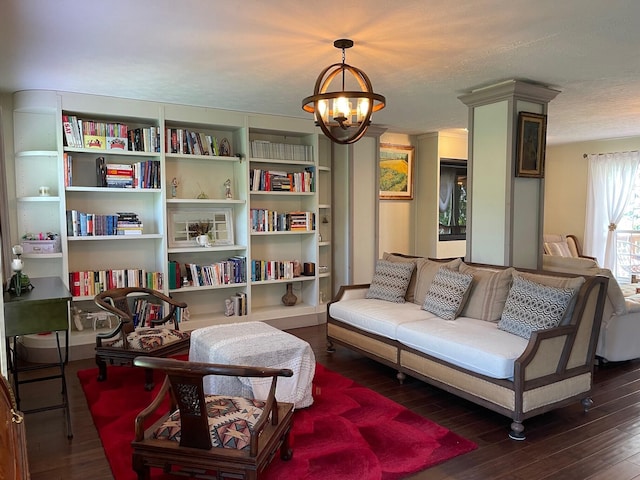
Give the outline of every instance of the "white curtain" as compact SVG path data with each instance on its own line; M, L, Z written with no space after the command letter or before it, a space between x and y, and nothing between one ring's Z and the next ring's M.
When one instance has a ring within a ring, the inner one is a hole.
M451 206L451 202L453 195L453 191L455 184L456 169L441 167L440 178L439 201L439 212L446 212Z
M587 203L585 233L585 252L589 255L596 257L600 265L615 271L616 255L616 230L631 195L640 163L640 152L621 152L619 153L589 155Z

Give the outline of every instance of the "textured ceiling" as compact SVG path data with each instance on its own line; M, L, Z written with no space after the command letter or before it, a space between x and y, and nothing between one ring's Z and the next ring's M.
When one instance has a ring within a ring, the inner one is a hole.
M394 132L421 133L467 126L467 108L456 97L476 88L509 79L521 79L547 85L562 92L549 104L548 142L554 144L596 139L640 136L640 2L633 0L457 0L402 1L364 0L311 2L298 0L108 0L0 0L0 91L9 92L26 89L52 89L302 117L301 98L312 94L314 81L323 67L341 60L341 52L331 45L336 38L352 38L356 45L347 52L347 62L366 71L376 91L387 97L387 107L374 116L373 122Z

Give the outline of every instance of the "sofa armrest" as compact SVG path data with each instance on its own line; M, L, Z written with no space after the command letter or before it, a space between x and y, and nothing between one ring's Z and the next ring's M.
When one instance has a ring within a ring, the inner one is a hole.
M522 381L527 381L553 374L558 372L562 356L567 341L569 337L576 329L572 326L563 326L545 330L533 331L527 347L521 356L515 361L514 370L514 378L520 377Z
M588 278L579 291L574 313L570 324L544 330L533 331L527 347L514 364L514 381L522 386L526 382L548 376L554 376L559 379L592 370L595 357L595 351L599 334L608 281L608 277L600 276L594 276Z
M368 291L370 284L356 284L352 285L345 285L341 286L333 302L344 300L360 299L365 298L366 292Z

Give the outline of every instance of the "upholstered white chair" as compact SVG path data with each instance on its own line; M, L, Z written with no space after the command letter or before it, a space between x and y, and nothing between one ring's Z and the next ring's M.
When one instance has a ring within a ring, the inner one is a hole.
M567 257L596 259L593 257L583 255L580 243L577 237L571 234L564 235L556 234L543 234L544 252L547 255Z

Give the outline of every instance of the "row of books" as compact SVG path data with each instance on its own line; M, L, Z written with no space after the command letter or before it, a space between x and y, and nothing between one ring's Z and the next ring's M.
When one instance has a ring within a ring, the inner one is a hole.
M76 148L86 148L106 150L121 150L151 152L160 152L160 128L155 126L130 128L126 124L80 119L73 115L64 114L62 118L64 137L64 141L67 147Z
M69 284L72 295L76 297L85 296L94 296L108 289L126 287L145 287L157 290L162 290L164 285L162 272L150 272L143 269L114 269L110 270L90 271L75 271L69 273Z
M160 161L156 160L148 160L131 164L122 164L106 163L105 157L96 157L96 166L97 186L101 187L116 188L161 188L160 167Z
M159 320L165 317L164 305L150 302L150 301L144 298L136 298L134 301L133 307L131 311L133 318L133 323L135 328L142 327L152 327L152 320Z
M287 144L279 143L275 143L264 140L251 140L251 156L255 158L278 159L282 160L305 161L314 162L313 147L310 145Z
M143 222L138 218L137 214L129 212L122 212L115 214L99 214L83 212L76 210L66 210L67 235L70 237L87 236L122 235L140 235L143 231Z
M150 301L144 297L139 297L134 300L133 307L131 311L133 318L133 323L135 328L152 327L153 325L152 321L164 319L162 318L169 313L169 306L165 310L165 305L161 303L157 303ZM188 316L183 308L177 307L174 314L177 323L180 323L188 318Z
M308 167L300 172L291 172L256 169L251 169L249 178L251 191L279 191L302 192L315 192L314 175L314 168Z
M166 144L165 149L166 153L174 153L200 155L221 156L227 156L231 154L224 146L228 144L228 140L223 140L227 143L221 146L215 136L205 133L179 128L166 128Z
M247 281L246 276L246 257L240 256L234 256L228 259L208 264L204 264L186 263L182 264L176 261L170 261L168 266L169 274L169 288L174 289L186 286L202 287L203 286L213 286L244 283Z
M315 230L315 213L306 211L297 211L282 213L276 211L265 209L250 209L251 232L258 232L285 231L311 231Z
M258 281L277 280L286 279L293 279L299 270L299 262L290 260L259 260L255 259L251 261L251 281Z
M247 315L247 308L248 310L247 301L247 296L245 292L238 292L233 295L229 298L227 300L233 308L232 309L226 308L225 311L225 316L242 316Z

